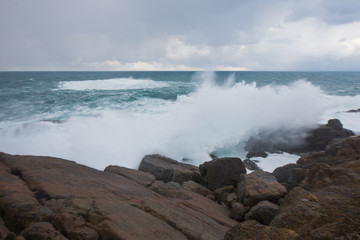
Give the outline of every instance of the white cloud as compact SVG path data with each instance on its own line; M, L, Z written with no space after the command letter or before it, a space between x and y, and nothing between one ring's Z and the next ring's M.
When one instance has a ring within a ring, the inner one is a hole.
M200 45L202 44L197 45L193 45L187 44L180 40L179 38L175 37L171 37L168 41L166 47L166 56L172 59L179 60L196 56L206 56L210 55L210 47L206 45Z

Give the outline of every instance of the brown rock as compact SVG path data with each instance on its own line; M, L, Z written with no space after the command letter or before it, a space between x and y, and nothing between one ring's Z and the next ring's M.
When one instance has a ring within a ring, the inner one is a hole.
M287 191L289 191L295 187L297 187L305 177L308 172L305 168L304 170L300 165L294 164L287 164L287 165L280 167L276 168L273 172L273 174L276 178L277 181L281 184L286 187Z
M114 173L122 176L126 178L134 181L143 186L147 187L151 185L155 180L155 178L152 174L145 172L118 166L114 165L109 165L111 166L106 167L104 171L107 172Z
M250 209L250 210L245 216L245 220L256 220L260 223L262 224L269 225L271 221L279 210L279 206L275 204L268 201L261 201L256 205Z
M241 174L245 174L246 170L240 158L219 158L208 162L202 163L199 167L202 177L204 178L205 184L209 189L213 190L227 185L231 185L236 186L236 185Z
M233 203L237 202L238 198L238 197L234 192L229 194L228 194L226 198L223 202L224 204L230 208L231 208Z
M202 185L197 183L193 181L186 181L181 185L183 189L192 191L193 192L197 193L203 196L205 196L212 195L212 191L211 191Z
M237 194L242 202L247 206L252 206L263 200L276 201L280 198L284 197L287 192L285 187L276 181L276 178L270 173L262 171L255 171L253 173L241 176L238 185L237 190Z
M234 192L234 187L231 185L227 185L229 186L224 186L220 188L217 189L213 192L216 200L219 204L222 204L230 193Z
M232 218L238 221L243 221L244 219L245 214L249 211L250 207L246 207L242 204L238 202L234 202L232 205L230 216Z
M291 230L280 228L262 225L255 221L247 221L242 223L241 223L229 230L225 235L224 240L275 240L273 239L280 240L301 240L298 234Z
M36 222L32 224L21 233L22 236L27 240L66 240L69 238L65 238L60 232L55 229L51 223L47 222ZM80 238L83 239L88 239L86 238Z
M0 175L1 184L0 190L4 193L0 199L9 205L1 205L1 212L3 217L12 215L4 215L11 203L3 200L9 196L13 196L13 189L18 187L32 195L34 191L36 196L34 200L45 214L58 230L65 236L71 239L96 239L97 234L99 239L221 239L229 228L235 225L235 221L228 217L229 211L224 207L196 193L183 189L176 183L168 183L171 189L162 191L167 193L173 190L185 193L186 197L173 195L165 197L127 178L116 174L100 171L65 160L47 157L23 156L15 156L0 154L0 170L5 173ZM17 228L18 222L10 218L5 218L6 223ZM11 200L22 202L28 195L20 195L20 199L14 196ZM3 184L10 177L11 187L4 189ZM36 215L28 215L29 222L36 222ZM9 173L10 169L14 169L19 178Z
M165 182L177 182L181 184L186 181L191 180L197 182L203 182L198 168L192 165L181 163L169 158L164 157L160 155L146 155L142 160L140 164L139 169L141 171L150 173L155 176L156 179Z
M2 219L0 215L0 239L6 239L6 238L10 232L9 231Z

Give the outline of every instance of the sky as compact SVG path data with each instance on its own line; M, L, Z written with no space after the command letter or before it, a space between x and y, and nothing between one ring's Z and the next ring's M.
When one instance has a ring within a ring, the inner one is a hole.
M0 0L0 71L58 71L65 71L164 70L199 70L212 71L216 70L233 71L356 71L360 71L360 0L354 0L177 0L8 0Z

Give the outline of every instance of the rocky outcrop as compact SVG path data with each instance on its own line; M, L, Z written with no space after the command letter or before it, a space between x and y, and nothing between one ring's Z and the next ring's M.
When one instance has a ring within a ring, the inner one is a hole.
M243 162L244 165L246 169L253 171L256 170L261 170L261 168L253 161L249 159L245 159Z
M134 181L139 184L146 187L150 186L155 180L155 177L151 174L146 172L138 171L133 169L129 169L127 168L114 165L109 165L111 166L106 167L104 171L120 175L133 181Z
M203 182L198 168L192 165L181 163L169 158L160 155L154 154L156 155L148 155L143 158L140 164L139 169L140 171L147 172L155 176L156 179L165 182L176 182L182 184L183 182L191 180L197 182Z
M209 189L213 190L227 185L231 185L236 186L240 175L246 173L246 170L240 158L218 158L211 161L203 163L199 167L202 177L204 178L205 184Z
M330 119L326 125L321 125L313 129L294 129L278 131L267 131L261 132L256 136L251 137L246 144L245 149L250 152L286 152L299 154L316 152L317 151L322 151L326 149L328 145L338 142L354 135L354 133L348 129L344 129L341 123L338 119Z
M279 210L279 206L271 202L267 201L262 201L258 203L258 204L251 208L249 212L245 215L245 219L248 220L256 220L260 223L262 224L269 225L272 220L278 211Z
M0 211L4 224L0 224L1 233L3 238L14 236L22 236L28 239L157 239L222 239L226 231L237 223L229 217L229 211L224 207L207 198L196 193L182 188L176 183L162 183L159 192L151 190L157 180L148 188L144 186L143 181L137 181L137 174L131 177L100 171L69 161L56 158L28 156L14 156L0 153ZM169 188L164 188L162 184L166 184ZM174 194L174 190L182 194Z
M225 234L224 240L275 240L273 239L280 240L299 240L301 239L297 233L291 230L287 229L261 225L257 221L248 221L241 223L234 227Z
M270 173L262 171L256 171L252 173L245 175L241 175L239 182L237 186L237 194L241 202L246 206L252 206L260 202L265 200L269 200L275 202L280 198L284 197L287 192L286 188L284 186L277 182L275 177Z

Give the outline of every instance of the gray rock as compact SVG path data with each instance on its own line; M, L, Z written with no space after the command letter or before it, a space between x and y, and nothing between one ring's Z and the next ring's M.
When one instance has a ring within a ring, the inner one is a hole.
M113 165L109 165L111 166L106 167L104 171L107 172L114 173L122 176L126 178L134 181L138 183L143 186L147 187L151 185L155 180L155 178L152 174L145 172L118 166Z
M249 159L245 159L243 162L245 167L250 170L252 171L257 170L261 170L255 162Z
M148 155L143 158L139 167L139 171L147 172L153 174L157 180L160 180L164 182L176 182L182 184L183 182L191 180L197 182L203 182L198 168L192 165L177 162L175 160L158 155Z
M308 171L308 170L302 168L300 165L296 164L287 164L287 165L280 167L276 168L273 172L273 174L276 178L278 182L286 187L287 191L289 191L300 184L301 182L305 177Z
M286 188L284 186L277 182L276 178L271 173L262 171L255 171L253 173L241 176L237 188L237 194L241 202L246 206L252 206L263 200L277 201L280 198L284 197L287 192Z
M265 152L263 151L261 152L248 152L246 156L246 158L260 157L265 158L269 155Z
M223 186L230 185L236 186L236 185L241 174L245 174L246 170L240 158L220 158L204 163L199 166L202 177L204 178L205 184L210 190L214 190Z
M275 216L279 209L279 206L271 202L267 201L262 201L250 209L250 210L245 216L245 220L256 220L260 223L262 224L269 225L271 221Z

